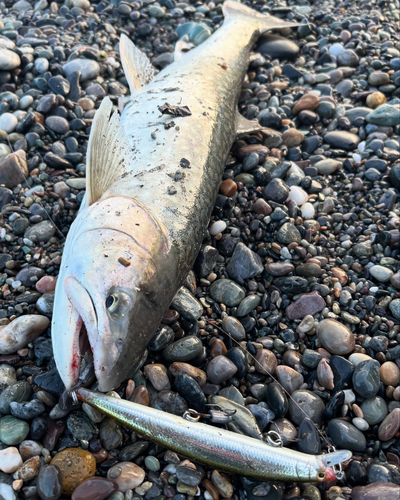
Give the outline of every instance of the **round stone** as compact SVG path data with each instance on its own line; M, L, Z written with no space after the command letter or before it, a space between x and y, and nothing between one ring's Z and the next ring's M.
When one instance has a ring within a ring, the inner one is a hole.
M365 450L366 446L366 439L363 433L353 425L343 420L337 419L333 419L329 421L327 430L329 436L337 447L344 449L348 449L355 452L360 452Z
M317 336L322 346L331 354L342 355L348 354L354 351L355 345L355 338L351 331L344 325L338 321L331 319L325 319L318 323L316 330Z
M17 126L18 122L17 118L14 114L10 113L4 113L0 115L0 131L5 131L3 132L9 133L13 132Z
M225 304L229 307L233 307L239 305L245 296L245 292L238 284L231 280L227 279L221 279L213 282L209 288L209 292L212 299L219 303Z
M62 493L67 496L71 496L73 492L84 480L94 476L96 469L96 461L94 456L87 451L79 448L67 448L56 454L50 463L58 467L61 473L62 479Z
M365 398L370 398L376 395L379 389L380 380L379 373L380 365L378 361L372 359L360 363L356 367L353 374L353 386L356 392L361 396Z
M163 353L165 359L169 362L173 362L177 361L186 362L191 360L197 357L202 353L203 349L203 345L201 341L198 337L193 336L189 336L178 340L166 347Z
M298 206L302 206L306 203L308 199L308 195L303 189L298 186L291 186L287 200L291 200L295 201Z
M384 283L389 281L391 277L392 277L394 273L389 269L383 266L379 265L373 265L369 270L372 276L377 280Z
M141 485L144 480L145 476L145 472L142 468L135 464L130 462L122 462L115 465L108 470L107 474L107 478L110 479L116 483L119 491L124 491L131 490Z
M400 369L397 364L391 361L387 361L381 365L379 373L380 373L380 378L382 382L386 385L395 387L399 384L400 380Z
M237 371L236 365L229 359L223 355L219 355L214 358L208 363L206 371L207 376L212 383L216 384L220 384L226 381L233 376L234 376Z
M217 221L213 223L209 229L210 234L211 236L215 236L220 233L221 233L225 230L227 226L225 222L223 221Z
M388 413L388 409L387 405L385 401L381 396L375 396L364 400L361 406L365 419L369 425L376 425L384 420Z
M22 458L17 448L13 447L8 447L0 451L0 470L5 473L11 474L18 470L22 466L23 462Z
M8 415L3 417L0 421L0 441L5 444L11 446L18 444L25 440L29 432L29 426L27 422L17 419L12 416Z
M292 397L289 401L289 414L292 422L299 426L305 417L304 411L308 418L319 425L322 423L322 419L325 409L325 405L321 398L316 394L307 390L297 390L292 393Z
M396 408L390 412L381 423L378 429L378 436L379 440L386 442L393 438L400 430L400 408Z
M104 500L110 497L114 493L116 492L118 488L115 482L105 478L101 477L93 477L86 480L79 485L74 491L71 497L71 500Z
M62 481L63 481L60 469L54 465L49 465L41 469L38 476L36 484L37 486L37 492L40 498L44 500L57 500L61 497L62 493Z
M242 324L239 320L234 317L230 316L225 316L222 322L222 328L236 340L239 341L243 340L245 337L245 330Z
M237 183L230 179L226 179L221 183L220 188L220 192L225 196L231 197L235 195L237 191Z
M367 96L366 101L367 106L370 108L374 109L381 105L382 104L386 103L386 98L384 94L382 92L376 91L377 92L373 92Z

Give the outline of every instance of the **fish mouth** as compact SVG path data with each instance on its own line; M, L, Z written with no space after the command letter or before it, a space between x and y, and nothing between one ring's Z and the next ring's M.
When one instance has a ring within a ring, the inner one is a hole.
M94 380L94 364L93 355L94 347L90 341L90 337L94 338L98 331L97 324L97 317L95 307L90 295L86 289L76 278L70 277L65 279L64 285L67 296L78 317L76 321L73 344L73 349L71 365L71 373L73 381L70 391L82 385L87 385Z

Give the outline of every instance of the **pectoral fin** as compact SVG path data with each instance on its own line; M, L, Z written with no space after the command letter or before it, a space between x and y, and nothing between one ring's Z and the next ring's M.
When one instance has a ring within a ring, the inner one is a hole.
M122 65L129 84L131 94L148 84L154 78L154 69L151 63L145 54L140 51L126 35L122 34L120 41L120 53Z
M120 126L120 116L117 110L112 114L112 102L107 96L102 102L99 109L96 113L93 122L88 145L87 161L86 188L86 204L90 205L99 200L115 180L119 178L124 172L124 163L129 151L125 138L123 129Z

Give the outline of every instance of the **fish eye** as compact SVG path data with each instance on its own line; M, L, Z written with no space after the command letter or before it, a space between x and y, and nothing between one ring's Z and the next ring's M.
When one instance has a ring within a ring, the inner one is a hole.
M326 477L326 473L322 471L318 472L317 476L319 480L324 480Z
M107 297L106 302L106 307L110 312L114 312L118 306L119 300L119 294L115 292L114 292Z

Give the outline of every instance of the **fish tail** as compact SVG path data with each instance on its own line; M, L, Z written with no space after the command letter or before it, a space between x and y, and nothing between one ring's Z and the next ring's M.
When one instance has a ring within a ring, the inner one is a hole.
M223 13L226 20L236 19L245 19L253 21L256 25L261 35L271 29L280 29L288 27L296 27L301 25L301 23L292 22L288 22L270 15L260 13L236 1L228 0L223 3Z

